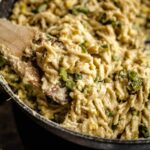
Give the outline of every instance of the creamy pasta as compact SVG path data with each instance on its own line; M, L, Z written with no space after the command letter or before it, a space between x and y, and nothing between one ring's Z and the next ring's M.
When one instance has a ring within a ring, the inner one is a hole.
M28 105L47 118L59 123L63 127L80 133L104 138L115 139L123 139L128 140L132 139L147 138L150 136L150 55L149 41L150 35L150 0L18 0L15 5L10 20L15 24L30 26L40 32L35 38L33 42L32 49L25 49L22 61L27 62L31 61L35 67L39 70L40 78L40 88L42 92L37 92L26 80L19 76L7 61L3 58L0 60L4 63L0 63L1 73L6 79L16 94Z

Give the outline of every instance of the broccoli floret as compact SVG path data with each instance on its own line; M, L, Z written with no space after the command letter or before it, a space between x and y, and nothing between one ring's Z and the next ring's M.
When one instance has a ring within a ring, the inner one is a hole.
M127 88L129 92L129 93L134 94L139 91L142 85L143 81L138 75L137 73L133 71L129 71L128 74L128 81L129 79Z
M142 85L142 79L139 78L137 81L129 81L128 84L127 88L129 92L129 93L134 94L139 91Z
M75 82L71 79L66 81L66 85L67 89L72 90L73 90L74 86L75 86Z
M138 74L134 71L129 71L128 74L128 79L131 81L137 81L139 79Z
M66 69L63 67L60 68L60 73L59 74L63 81L67 81L68 80L67 73Z
M74 80L73 82L73 77L67 73L66 69L63 67L61 67L59 73L59 74L61 78L64 83L64 84L68 90L72 90L74 88L75 84Z

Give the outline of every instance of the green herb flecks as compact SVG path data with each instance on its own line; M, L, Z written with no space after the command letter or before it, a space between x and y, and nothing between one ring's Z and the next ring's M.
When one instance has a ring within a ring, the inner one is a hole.
M45 11L47 8L47 4L42 4L32 10L33 13L39 13Z
M3 56L0 55L0 67L3 67L6 63L6 61L3 57Z
M74 75L74 79L75 81L83 79L82 78L82 74L75 73Z
M130 110L131 114L135 116L138 116L139 114L139 110L138 112L135 108L131 107Z
M32 85L27 83L25 85L24 83L25 90L31 90L32 89Z
M113 19L109 19L106 14L107 13L103 13L100 17L99 22L104 25L109 25L114 23L114 20Z
M119 56L113 55L112 56L112 60L115 61L119 61L120 60Z
M127 76L127 72L125 70L121 70L119 73L119 75L121 78L125 78Z
M134 94L139 91L142 85L142 79L140 79L136 81L129 81L128 83L128 87L127 88L129 92L129 93Z
M114 113L113 115L113 111L112 113L111 111L107 109L106 112L107 116L109 117L113 117Z
M101 82L103 81L99 79L101 78L97 76L94 80L94 82Z
M87 48L86 48L84 43L82 43L81 45L80 43L81 50L82 48L82 53L87 53Z
M90 86L88 86L84 88L83 93L86 95L90 94L92 90L92 87Z
M142 78L139 77L138 73L134 72L136 71L131 71L121 70L114 73L114 80L117 81L117 80L124 81L126 80L127 85L127 89L129 93L130 94L134 94L138 92L141 88L143 84L143 82Z
M33 86L29 83L25 83L24 86L26 93L27 97L30 101L35 102L37 98L37 97L34 90L33 91Z
M94 80L94 82L99 82L99 77L97 76Z
M128 73L128 77L130 81L137 81L139 77L138 78L138 74L134 71L129 71Z
M118 21L114 22L112 23L114 24L112 24L115 29L121 29L122 27L122 23Z
M103 44L99 46L99 53L101 53L105 52L109 50L109 46L107 44Z
M111 117L113 117L113 113L111 112L109 112L108 116Z
M139 137L149 138L148 137L150 136L149 131L147 127L145 125L141 124L139 127Z
M114 79L117 80L121 80L127 77L127 71L125 70L119 70L121 71L117 71L114 75Z
M86 14L86 16L89 12L89 9L86 7L76 7L72 9L71 8L71 13L74 15L78 15L80 13Z
M46 33L46 37L48 41L49 40L54 39L54 37L48 33Z
M100 46L104 49L108 49L108 45L106 44L104 44Z
M128 74L128 81L129 79L127 88L129 92L129 93L134 94L140 90L143 83L143 81L138 75L135 71L129 71Z
M100 46L100 50L101 48L104 52L109 50L109 48L107 44L104 44Z

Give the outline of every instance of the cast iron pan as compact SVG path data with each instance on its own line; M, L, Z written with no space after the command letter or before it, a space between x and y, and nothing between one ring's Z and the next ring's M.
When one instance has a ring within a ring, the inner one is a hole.
M0 74L0 84L2 87L9 95L13 100L16 105L26 114L27 114L30 119L32 119L32 121L41 126L41 128L47 129L46 130L46 132L52 133L66 140L76 144L81 145L85 147L97 149L110 150L127 150L125 149L132 150L148 150L150 145L150 139L131 140L127 141L126 140L112 139L114 140L100 138L96 137L88 136L77 133L74 132L61 127L56 123L46 119L42 116L34 111L23 103L19 99L13 92L8 85L4 78ZM0 17L5 17L7 18L11 12L11 9L15 0L2 0L4 1L0 2Z

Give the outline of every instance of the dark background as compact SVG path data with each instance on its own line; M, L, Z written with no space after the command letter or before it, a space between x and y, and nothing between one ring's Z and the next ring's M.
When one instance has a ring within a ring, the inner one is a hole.
M38 125L21 111L19 107L18 108L16 104L10 101L2 104L0 104L0 150L37 150L56 149L60 149L79 150L92 150L69 142L58 137L49 132L40 126Z
M25 150L22 143L17 130L13 114L10 100L9 102L6 102L0 105L0 150ZM1 100L3 98L0 98L0 102Z

